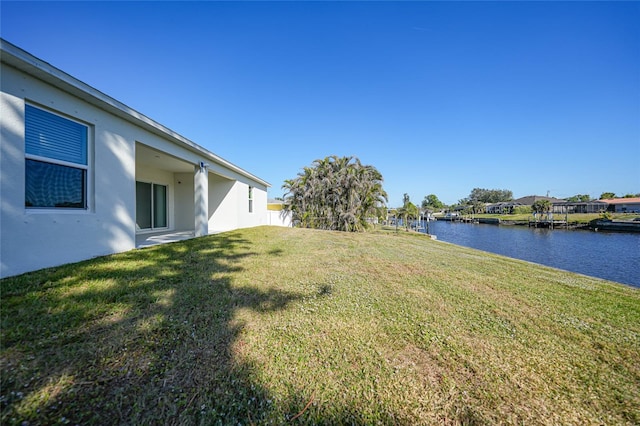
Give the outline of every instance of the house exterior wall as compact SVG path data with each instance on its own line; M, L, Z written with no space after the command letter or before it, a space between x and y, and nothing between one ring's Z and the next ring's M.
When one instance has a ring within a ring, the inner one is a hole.
M640 203L636 202L631 202L627 203L619 203L615 204L615 212L618 213L640 213Z
M119 120L103 111L17 70L3 65L1 71L0 126L2 130L1 149L2 173L0 185L1 207L0 277L131 249L135 247L135 189L134 139L130 129ZM58 209L25 209L25 105L26 101L80 121L89 126L88 208L84 210Z
M232 229L253 227L268 224L267 203L267 188L252 182L232 180L210 173L209 178L209 233L227 231ZM253 212L249 212L248 191L250 184L253 188Z
M237 220L235 208L236 192L234 188L235 181L213 174L209 174L209 194L208 227L210 233L214 233L231 230L237 227Z
M263 225L268 225L267 206L268 200L267 187L262 186L262 187L252 184L253 190L253 212L248 214L247 199L245 194L245 206L246 218L241 224L242 227L251 227ZM244 189L246 195L247 193L247 185Z
M175 230L181 231L194 230L194 217L195 213L194 204L194 177L193 173L174 173L174 181L173 185L174 189L175 211L175 216L174 220L175 226Z
M194 174L199 164L205 160L211 163L205 171L208 187L208 209L205 213L205 225L214 230L225 230L266 224L266 184L262 181L253 182L243 171L190 142L173 142L180 135L165 134L161 126L138 114L102 106L93 96L93 92L68 88L69 75L60 85L44 82L59 78L38 70L36 79L31 73L7 65L3 59L0 75L0 278L43 268L129 250L135 248L136 224L136 180L167 185L169 230L193 230L195 211ZM25 207L25 104L30 104L83 123L89 127L87 186L87 209L29 209ZM136 161L136 149L140 144L176 158L182 169L193 168L191 172L171 170L140 164ZM246 194L249 183L254 187L254 214L246 214ZM238 211L239 200L244 201L244 211ZM117 104L115 100L107 99L108 103ZM79 86L84 83L71 81Z

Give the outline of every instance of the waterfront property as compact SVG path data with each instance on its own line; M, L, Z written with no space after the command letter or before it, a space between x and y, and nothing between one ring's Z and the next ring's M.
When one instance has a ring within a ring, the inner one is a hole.
M552 213L573 214L581 214L600 213L606 211L609 205L605 200L592 200L594 201L582 202L566 202L564 201L552 203Z
M609 207L608 210L618 213L640 213L640 197L635 197L633 198L625 198L609 199L599 200L606 203L607 203Z
M267 182L216 155L155 121L8 42L0 39L1 59L1 209L0 278L42 268L132 249L146 236L171 233L179 237L200 236L215 232L266 224Z
M493 203L486 206L485 210L487 214L509 214L513 212L514 208L524 205L514 202L500 202L498 203Z
M486 205L485 210L487 214L512 214L517 207L531 207L536 201L543 200L548 200L551 204L551 212L565 214L580 214L601 213L607 211L618 213L640 213L640 198L627 198L605 199L577 202L568 201L551 197L539 196L526 196L512 201L489 204Z
M527 206L530 207L537 201L544 200L548 200L551 204L562 203L566 202L564 200L551 197L531 195L512 200L512 201L489 204L485 207L485 211L490 214L509 214L513 213L515 208Z

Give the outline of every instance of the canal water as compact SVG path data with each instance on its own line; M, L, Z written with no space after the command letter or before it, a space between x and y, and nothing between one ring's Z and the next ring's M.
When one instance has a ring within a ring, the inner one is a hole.
M583 230L539 229L520 226L513 226L481 224L472 224L443 221L428 222L430 234L436 235L439 240L553 267L582 274L618 282L640 288L640 233L617 233L595 232Z

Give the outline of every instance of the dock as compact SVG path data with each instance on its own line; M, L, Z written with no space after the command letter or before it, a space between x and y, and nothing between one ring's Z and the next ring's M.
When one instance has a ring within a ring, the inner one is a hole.
M553 229L559 227L567 227L567 222L563 220L556 220L543 219L539 220L529 220L528 225L529 227L542 228L546 228Z

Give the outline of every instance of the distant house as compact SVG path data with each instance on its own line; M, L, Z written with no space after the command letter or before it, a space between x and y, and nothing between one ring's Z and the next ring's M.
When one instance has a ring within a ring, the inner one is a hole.
M560 202L556 202L552 204L552 209L553 213L561 213L565 214L580 213L600 213L607 210L608 204L600 200L592 200L594 201L582 202L570 202L566 201Z
M606 199L602 199L598 201L608 204L608 211L619 213L640 213L640 197L635 197L633 198L626 198Z
M267 224L267 182L216 155L164 126L0 38L0 129L1 133L0 156L0 278L42 268L132 249L148 236L181 232L191 236L202 236L208 233Z
M531 195L512 200L512 201L496 203L487 205L486 209L487 213L496 214L511 214L516 207L527 206L532 206L536 201L543 200L549 200L552 204L566 201L557 198L533 195Z
M486 205L486 212L489 214L509 214L513 213L514 208L523 205L516 202L510 201L512 202L502 202L490 204Z
M569 202L553 203L553 213L601 213L607 211L619 213L640 213L640 198L636 197L637 198L629 198L607 199L594 200L586 202Z
M552 197L533 195L522 197L512 201L515 203L526 206L532 206L536 202L542 200L548 200L552 204L556 203L565 202L565 200Z

